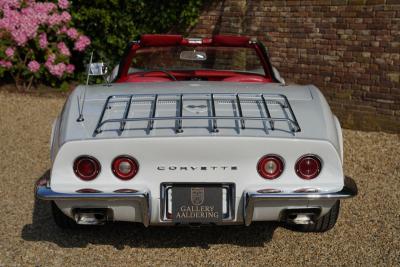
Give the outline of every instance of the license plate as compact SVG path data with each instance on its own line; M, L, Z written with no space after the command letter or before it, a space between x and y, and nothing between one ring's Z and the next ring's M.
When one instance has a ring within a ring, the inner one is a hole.
M201 186L175 185L172 189L172 213L174 222L183 223L219 223L222 219L222 186Z

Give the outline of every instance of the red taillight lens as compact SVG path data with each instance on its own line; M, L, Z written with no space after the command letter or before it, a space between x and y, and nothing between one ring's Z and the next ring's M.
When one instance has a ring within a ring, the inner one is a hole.
M136 160L130 157L126 156L120 156L115 159L112 164L112 170L115 176L119 178L119 179L126 180L132 179L137 173L139 168L137 163Z
M81 179L85 181L89 181L95 179L98 175L100 171L100 165L98 161L95 158L87 156L81 156L75 160L73 168L76 175Z
M311 155L305 155L300 158L297 162L295 166L295 170L298 176L303 179L307 179L307 180L316 178L319 174L321 170L322 165L320 160L317 156Z
M263 178L270 179L274 179L279 177L283 171L284 165L282 160L279 156L273 155L267 155L260 159L258 163L257 168L259 173Z

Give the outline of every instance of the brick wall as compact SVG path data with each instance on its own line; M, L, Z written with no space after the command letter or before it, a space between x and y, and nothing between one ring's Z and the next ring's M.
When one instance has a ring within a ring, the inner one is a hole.
M212 34L242 34L256 37L265 43L269 50L272 62L287 81L302 84L314 84L320 88L330 103L331 107L344 127L366 130L383 130L400 133L400 0L312 0L296 1L226 0L209 2L205 5L198 24L188 31L190 36L206 36Z

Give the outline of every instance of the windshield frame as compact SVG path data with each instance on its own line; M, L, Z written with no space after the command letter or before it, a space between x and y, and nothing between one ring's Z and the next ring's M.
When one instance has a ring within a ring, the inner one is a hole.
M269 59L268 53L264 45L259 41L252 41L247 37L225 36L215 36L211 38L198 39L203 41L199 42L190 43L191 38L182 38L181 35L179 40L172 43L154 43L144 42L143 35L142 37L128 44L123 56L119 65L118 74L115 80L117 82L122 82L130 75L129 70L133 59L139 49L163 46L181 46L185 47L192 46L197 47L206 46L241 47L254 49L260 61L260 64L263 68L265 74L253 73L272 80L274 82L279 83L278 79L275 77L271 63ZM228 38L229 42L232 38L242 38L240 43L232 41L234 42L217 43L212 41L217 37L220 38ZM179 35L157 35L161 38L170 36L179 37ZM228 71L226 70L215 70L216 72L221 71ZM145 37L153 35L145 35ZM250 74L253 72L248 72L246 73Z
M185 46L180 46L147 47L136 50L127 74L130 75L137 73L146 72L152 70L162 70L174 72L191 72L198 71L231 72L245 74L251 74L265 77L265 71L259 56L253 48L245 48L239 47L235 48L222 46ZM187 60L180 58L181 53L188 52L193 53L193 51L202 53L206 55L204 60Z

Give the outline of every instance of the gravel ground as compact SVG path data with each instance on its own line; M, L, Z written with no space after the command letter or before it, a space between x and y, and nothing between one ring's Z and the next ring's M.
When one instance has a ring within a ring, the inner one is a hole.
M336 227L327 233L319 234L308 234L293 232L273 224L259 224L248 227L207 227L198 229L182 228L152 228L146 229L139 225L119 223L101 228L81 231L62 231L53 224L48 205L41 201L35 201L32 190L34 181L46 173L50 166L49 157L49 139L51 123L60 110L64 101L62 97L45 97L15 94L0 91L0 206L0 266L89 265L251 265L385 265L389 266L400 265L400 165L399 161L400 149L400 135L381 133L370 133L345 130L345 173L357 181L360 193L357 198L343 202L340 216Z

